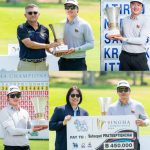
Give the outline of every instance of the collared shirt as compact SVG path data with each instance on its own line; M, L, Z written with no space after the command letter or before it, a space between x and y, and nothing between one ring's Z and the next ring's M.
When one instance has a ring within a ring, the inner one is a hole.
M45 49L37 49L37 50L26 47L22 42L23 39L30 38L31 40L32 41L40 43L46 43L44 44L48 43L47 44L49 43L49 32L47 28L45 26L38 24L38 29L36 30L27 22L23 24L18 26L17 31L17 35L19 42L20 47L20 51L19 55L20 59L36 59L45 58L46 56L46 54Z
M74 116L77 116L77 112L79 108L77 106L76 109L74 111Z
M149 125L149 121L150 122L144 110L144 108L142 104L132 99L129 99L128 103L125 105L124 105L119 101L121 100L119 100L113 104L109 106L111 107L108 108L108 113L106 114L111 115L135 115L137 119L141 119L144 120L145 124L148 125Z
M0 123L2 127L4 135L4 145L11 146L25 146L29 145L28 140L28 138L27 133L31 133L32 132L30 119L27 111L21 108L19 109L21 110L16 110L16 109L9 105L8 106L2 109L0 113Z
M87 22L77 16L71 23L67 20L65 26L64 39L64 43L69 46L68 47L69 49L71 48L75 48L75 53L74 53L67 55L61 56L64 58L85 58L86 49L87 50L92 49L94 46L94 39L91 27Z
M121 32L124 39L122 46L122 50L131 53L141 53L146 52L146 42L147 42L150 31L150 27L149 29L150 23L149 18L141 14L135 18L133 18L130 16L127 17L122 20Z

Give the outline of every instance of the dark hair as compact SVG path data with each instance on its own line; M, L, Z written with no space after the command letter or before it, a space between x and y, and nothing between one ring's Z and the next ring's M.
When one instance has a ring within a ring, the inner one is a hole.
M34 7L38 8L38 6L34 4L28 4L25 8L26 11L28 8L34 8Z
M82 100L82 95L81 90L76 86L74 86L70 88L67 93L66 98L66 103L69 104L70 104L69 99L69 97L72 91L76 90L79 94L80 96L80 102L77 104L81 104Z

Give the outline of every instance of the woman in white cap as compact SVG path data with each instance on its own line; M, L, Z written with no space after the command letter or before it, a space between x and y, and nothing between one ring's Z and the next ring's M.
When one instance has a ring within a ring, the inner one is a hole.
M127 17L122 20L121 33L121 35L119 36L108 36L108 38L116 40L120 40L123 42L122 45L122 49L121 53L119 57L120 63L120 71L144 71L149 70L148 63L147 65L146 50L146 45L150 31L149 24L149 18L148 18L142 14L141 15L143 8L143 0L132 0L130 1L131 15Z
M31 123L30 119L29 114L26 110L21 108L19 105L19 104L21 97L21 92L18 86L9 86L7 94L8 106L7 106L1 110L0 115L0 124L1 124L4 135L4 150L30 150L29 143L27 135L35 131L39 131L43 129L43 128L39 126L35 127L31 127Z

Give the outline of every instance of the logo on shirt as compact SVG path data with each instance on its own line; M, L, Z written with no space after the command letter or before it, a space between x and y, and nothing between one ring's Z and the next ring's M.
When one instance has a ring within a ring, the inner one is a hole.
M133 109L132 108L131 113L135 113L135 110Z
M43 32L40 32L41 37L44 37L45 36Z
M136 24L138 25L135 27L140 28L140 25Z
M79 32L79 29L77 28L75 28L75 32Z

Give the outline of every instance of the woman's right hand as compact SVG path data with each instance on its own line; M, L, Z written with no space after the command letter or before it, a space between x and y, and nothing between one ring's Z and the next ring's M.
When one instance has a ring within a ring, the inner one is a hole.
M67 115L64 119L63 123L64 127L71 118L71 115Z

